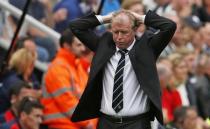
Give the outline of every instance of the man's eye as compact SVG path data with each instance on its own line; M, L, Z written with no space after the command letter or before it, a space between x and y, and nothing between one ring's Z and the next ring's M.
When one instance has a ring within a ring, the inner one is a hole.
M120 32L123 34L127 34L129 32L125 31Z

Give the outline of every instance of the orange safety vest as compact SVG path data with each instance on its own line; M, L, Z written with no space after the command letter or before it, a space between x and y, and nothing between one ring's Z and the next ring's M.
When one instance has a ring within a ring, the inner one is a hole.
M74 123L70 121L70 119L73 113L81 95L84 90L88 78L87 73L83 68L79 60L76 60L73 54L66 50L62 48L61 48L56 56L56 57L49 67L45 75L45 84L42 88L42 89L43 94L42 103L45 107L44 112L44 124L48 125L50 128L61 129L80 129L90 125L91 124L96 124L95 120L93 120L94 122L90 121L86 121Z

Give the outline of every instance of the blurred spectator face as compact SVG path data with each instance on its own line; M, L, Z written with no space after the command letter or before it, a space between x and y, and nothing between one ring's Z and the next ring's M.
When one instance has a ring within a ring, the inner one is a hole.
M174 68L173 67L174 71L173 71L175 76L177 80L182 81L184 81L187 77L188 71L186 62L184 60L180 60L180 61L177 65L173 66Z
M201 31L197 31L199 32L195 32L195 33L192 38L193 38L192 41L193 46L196 48L201 48L202 47L204 42L203 43L203 38L201 34Z
M168 15L170 16L166 16L177 24L177 28L173 37L172 38L172 42L175 44L180 44L180 41L181 43L183 39L182 30L182 23L179 17L175 15L171 16L173 15Z
M33 108L31 112L28 114L24 112L21 113L21 115L20 119L25 127L28 129L39 129L39 125L42 123L43 111L42 109L38 108Z
M172 72L170 68L166 65L162 63L158 63L157 65L157 69L160 82L161 87L163 88L167 86L168 86L169 82L170 81L172 76Z
M187 111L186 116L184 120L182 125L183 129L195 129L197 122L198 115L196 111L192 109L188 110Z
M161 59L160 63L164 64L165 65L170 69L172 69L172 64L170 60L166 58L165 59Z
M24 43L24 47L34 52L36 52L36 48L37 50L36 45L32 40L26 40Z
M23 75L24 80L27 81L29 80L27 80L31 74L33 70L35 61L37 57L37 53L25 48L22 48L18 50L11 56L11 58L9 62L9 66L11 69L15 69L17 73Z
M193 71L194 70L195 62L195 54L194 53L191 53L187 54L184 58L185 62L186 60L187 67L189 71Z
M70 51L74 53L76 57L81 57L85 51L86 49L84 45L83 45L81 41L79 41L79 39L75 37L74 38L74 39L71 45L70 50Z
M11 103L15 105L16 109L18 107L21 100L25 97L34 97L35 95L35 93L33 89L26 88L22 88L19 94L20 95L12 95L11 102Z

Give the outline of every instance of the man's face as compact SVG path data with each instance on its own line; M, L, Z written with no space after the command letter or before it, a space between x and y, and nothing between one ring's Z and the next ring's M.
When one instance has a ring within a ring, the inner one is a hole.
M76 57L81 57L83 54L86 48L85 47L82 43L81 40L80 42L78 38L74 37L73 43L71 44L70 51L75 54Z
M128 16L121 14L119 15L113 19L111 27L111 30L113 34L113 39L117 47L121 49L124 49L128 47L132 44L133 41L135 36L135 32L132 27L132 23Z
M197 121L196 123L198 116L198 115L196 111L194 110L188 110L186 116L186 117L183 123L183 129L193 129L196 127Z
M188 72L187 65L185 61L183 60L176 66L174 66L174 71L173 71L177 79L182 81L186 79Z
M36 46L35 42L31 40L26 40L24 43L24 47L34 52L36 52L37 47Z
M22 120L21 118L23 125L24 123L24 127L26 127L28 129L39 129L39 127L42 122L43 113L42 109L37 108L33 108L31 112L32 113L26 114L25 112L21 113L22 115Z
M11 101L12 105L13 103L16 108L18 107L21 100L25 97L34 97L33 89L27 88L22 88L19 94L20 95L13 95Z

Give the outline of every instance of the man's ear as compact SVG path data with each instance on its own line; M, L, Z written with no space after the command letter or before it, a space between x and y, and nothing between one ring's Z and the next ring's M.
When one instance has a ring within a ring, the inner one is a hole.
M26 120L27 118L27 114L25 112L21 112L20 114L20 118L23 120Z
M63 45L63 49L64 48L70 49L71 47L71 45L67 43L64 43Z

